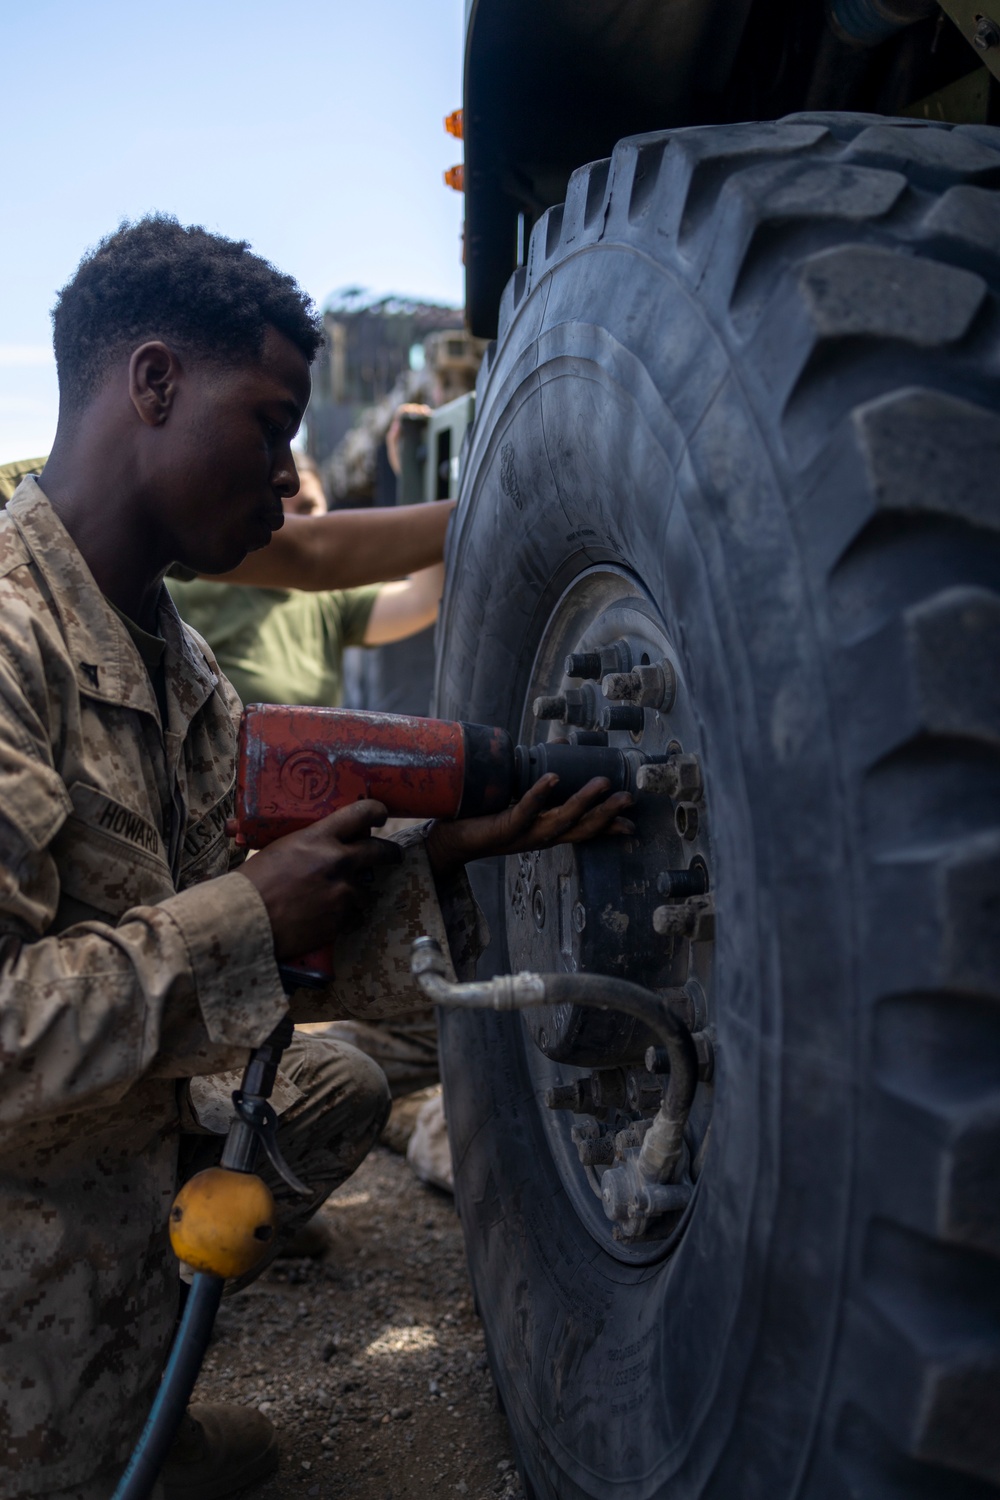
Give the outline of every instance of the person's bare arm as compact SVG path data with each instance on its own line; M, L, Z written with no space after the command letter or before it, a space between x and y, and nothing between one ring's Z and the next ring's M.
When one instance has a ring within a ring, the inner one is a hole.
M350 588L401 577L441 562L448 523L455 501L385 508L334 511L324 515L288 518L266 547L249 555L239 567L216 580L255 586L310 591Z
M529 788L519 801L501 813L451 821L437 820L431 826L426 839L426 852L435 877L447 880L467 862L481 858L545 849L557 844L583 842L602 835L633 835L636 825L624 815L634 800L628 792L608 794L610 784L606 778L595 778L557 807L546 806L559 778L550 772Z
M405 580L385 584L380 590L371 612L364 636L364 646L379 646L403 639L431 625L436 619L444 581L444 564L437 564L432 567L418 571Z

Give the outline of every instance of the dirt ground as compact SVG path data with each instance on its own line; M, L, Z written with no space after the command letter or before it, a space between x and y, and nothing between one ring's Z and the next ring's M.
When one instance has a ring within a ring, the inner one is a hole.
M256 1500L341 1500L434 1500L459 1494L469 1500L523 1500L505 1421L499 1409L466 1271L459 1223L451 1197L419 1183L403 1159L380 1145L322 1211L333 1235L333 1247L321 1261L280 1261L253 1286L224 1303L194 1399L239 1401L266 1411L280 1431L282 1458L277 1477L249 1493Z

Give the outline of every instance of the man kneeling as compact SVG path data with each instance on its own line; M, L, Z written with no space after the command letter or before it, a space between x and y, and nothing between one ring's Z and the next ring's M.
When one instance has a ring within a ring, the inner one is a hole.
M107 1500L141 1428L156 1388L175 1321L180 1286L165 1227L181 1175L217 1155L226 1079L290 1009L297 1020L345 1013L345 987L390 993L409 984L404 951L419 930L452 935L456 962L476 929L461 870L466 859L616 830L625 801L597 782L562 808L544 812L544 784L504 815L412 832L397 843L371 836L385 810L363 801L275 844L242 866L228 835L239 703L202 640L181 624L161 581L174 560L198 572L222 573L268 541L297 482L290 446L307 404L320 325L299 287L238 244L156 216L116 232L83 261L53 313L61 406L55 446L39 480L25 479L0 521L0 1426L6 1500ZM314 1189L305 1216L356 1167L380 1131L389 1097L378 1067L346 1045L300 1036L289 1051L277 1096L285 1158ZM263 1416L225 1407L194 1408L164 1474L165 1496L198 1500L229 1494L271 1471L275 1437ZM340 986L316 1000L284 995L277 964L334 938Z

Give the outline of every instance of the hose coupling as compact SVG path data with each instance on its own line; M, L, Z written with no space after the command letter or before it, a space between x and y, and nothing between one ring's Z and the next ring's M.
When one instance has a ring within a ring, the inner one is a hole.
M423 993L435 1004L508 1011L545 1003L545 983L543 976L528 972L498 976L490 980L461 983L450 981L447 976L449 966L439 943L428 935L414 940L411 951L411 971Z
M605 1214L613 1223L621 1239L632 1240L642 1235L652 1219L667 1213L681 1213L691 1199L691 1185L662 1183L649 1179L642 1170L638 1150L632 1150L623 1161L605 1171L601 1180L601 1196Z

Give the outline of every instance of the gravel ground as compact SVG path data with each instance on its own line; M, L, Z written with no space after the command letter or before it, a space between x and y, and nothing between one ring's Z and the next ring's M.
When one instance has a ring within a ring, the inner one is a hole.
M466 1272L460 1228L451 1197L419 1183L402 1158L379 1146L322 1211L334 1242L322 1261L281 1261L252 1286L224 1304L194 1399L236 1401L259 1407L273 1419L281 1437L282 1462L276 1478L252 1492L254 1500L340 1500L428 1500L459 1495L469 1500L523 1500L505 1421L499 1410Z

